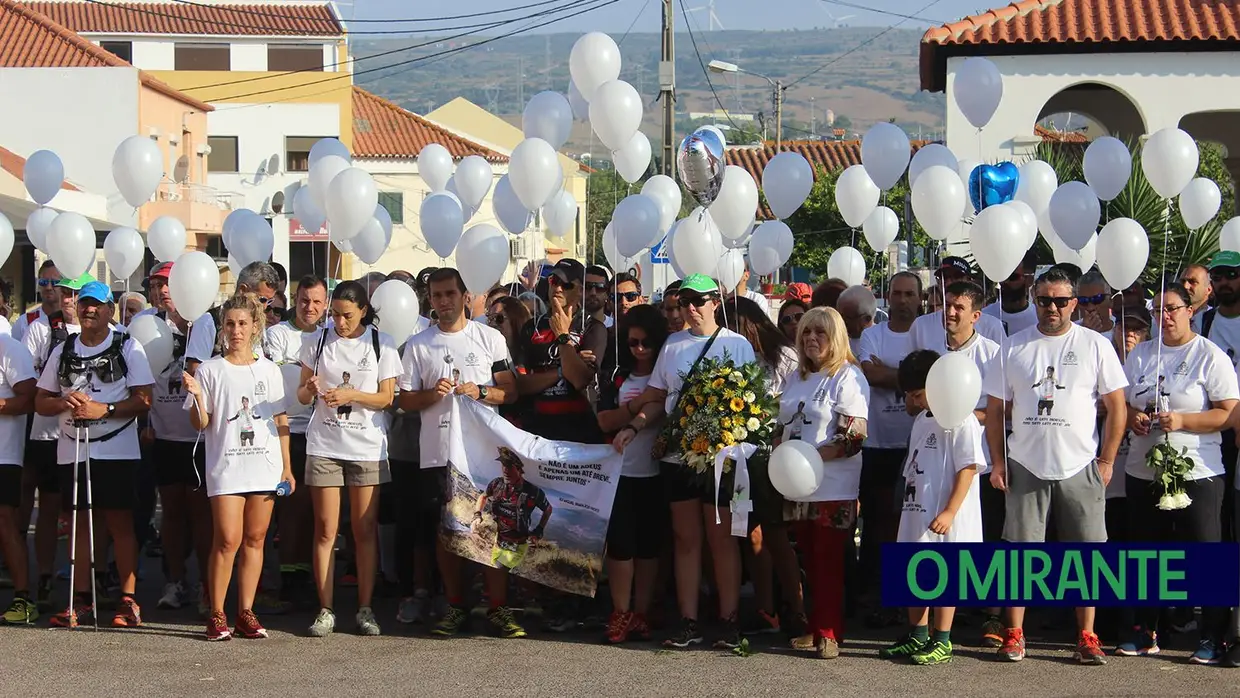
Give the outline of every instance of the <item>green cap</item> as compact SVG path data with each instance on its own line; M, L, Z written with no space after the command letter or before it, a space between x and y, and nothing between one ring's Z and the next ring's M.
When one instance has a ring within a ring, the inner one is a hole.
M719 290L717 283L710 277L699 273L688 275L681 283L679 291L693 291L700 294L717 293Z
M1208 264L1209 270L1213 270L1222 267L1240 267L1240 252L1229 250L1224 250L1215 254Z
M62 287L75 291L80 291L86 284L97 281L90 273L85 273L76 278L62 278L55 286Z

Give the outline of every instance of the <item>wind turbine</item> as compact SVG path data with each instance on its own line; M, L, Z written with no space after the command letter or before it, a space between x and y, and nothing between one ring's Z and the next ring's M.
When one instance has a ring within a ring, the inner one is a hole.
M823 9L832 22L832 28L839 28L842 22L855 17L855 15L845 15L837 18L831 11Z
M708 30L713 30L717 28L722 31L725 28L719 20L715 12L715 0L709 0L706 5L688 9L687 13L699 12L705 10L708 15Z

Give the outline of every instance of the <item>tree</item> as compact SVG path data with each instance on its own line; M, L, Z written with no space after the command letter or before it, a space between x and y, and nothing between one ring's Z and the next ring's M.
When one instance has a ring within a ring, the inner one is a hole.
M603 234L612 217L616 204L631 192L633 186L626 183L614 169L592 171L587 181L587 200L585 221L587 241L587 260L605 262L602 243Z

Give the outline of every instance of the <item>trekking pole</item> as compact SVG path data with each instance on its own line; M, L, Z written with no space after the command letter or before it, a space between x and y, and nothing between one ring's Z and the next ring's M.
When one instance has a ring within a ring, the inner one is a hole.
M75 587L76 558L80 542L77 528L78 512L77 500L78 494L78 469L77 462L79 455L81 427L75 427L75 455L74 459L71 498L72 511L71 516L71 531L69 587L70 596L68 609L69 627L76 628ZM43 515L42 510L39 515Z
M93 523L93 505L91 475L91 461L89 431L87 427L86 432L85 459L86 500L88 529L91 590L92 619L94 624L94 630L98 631L97 584L97 576L95 572L95 541Z

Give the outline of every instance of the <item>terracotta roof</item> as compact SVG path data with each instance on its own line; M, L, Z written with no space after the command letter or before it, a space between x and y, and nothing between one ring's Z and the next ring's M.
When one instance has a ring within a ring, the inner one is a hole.
M27 159L0 145L0 169L10 174L19 180L23 179L24 168ZM61 185L61 190L74 191L80 191L80 189L66 180Z
M1058 131L1049 129L1039 125L1035 125L1035 135L1039 136L1043 141L1071 144L1085 144L1089 140L1085 134L1077 131Z
M354 85L352 98L353 112L353 156L363 158L386 159L414 159L427 144L436 143L445 146L456 160L471 155L480 155L493 163L508 162L507 156L461 137L421 116Z
M101 48L46 16L12 0L0 0L0 67L25 68L51 67L62 68L97 67L133 67L130 63ZM213 106L194 98L139 70L138 75L142 84L202 111L213 111Z
M945 88L946 56L976 53L967 48L1000 45L1054 45L1062 51L1067 46L1083 47L1105 45L1122 45L1134 50L1154 51L1167 49L1148 42L1240 42L1240 0L1022 0L1017 2L929 30L924 34L921 45L921 89L941 91Z
M85 33L181 35L290 36L341 36L346 32L329 4L287 4L278 2L242 4L197 1L150 3L65 0L58 2L30 2L26 4L76 32Z

